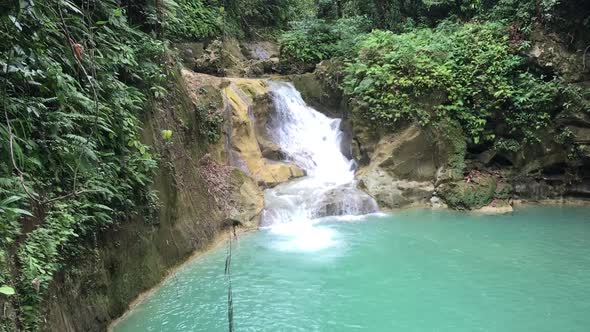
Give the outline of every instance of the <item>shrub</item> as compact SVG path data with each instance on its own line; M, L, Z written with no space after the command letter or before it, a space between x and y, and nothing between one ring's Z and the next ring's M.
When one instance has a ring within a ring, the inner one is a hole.
M208 6L199 0L177 0L177 4L171 4L169 9L172 13L165 22L166 32L171 38L178 39L183 39L196 40L213 37L220 35L222 28L222 12L221 7Z
M322 19L311 19L295 22L292 25L291 30L283 34L280 39L280 50L281 62L289 67L298 71L303 71L313 69L317 63L323 60L337 56L346 57L354 54L357 37L370 29L369 21L363 17L355 17L351 18L346 18L331 22L326 21Z
M344 88L355 104L356 115L378 126L393 128L399 121L417 121L424 125L445 118L458 121L472 143L492 143L499 138L495 127L499 124L507 126L507 130L500 134L510 138L528 141L535 140L537 131L548 124L558 90L554 81L545 81L543 75L537 75L526 67L523 58L518 53L518 46L510 41L504 27L494 23L470 23L465 25L443 24L434 30L421 29L414 32L398 35L383 31L375 31L364 38L357 56L347 67Z

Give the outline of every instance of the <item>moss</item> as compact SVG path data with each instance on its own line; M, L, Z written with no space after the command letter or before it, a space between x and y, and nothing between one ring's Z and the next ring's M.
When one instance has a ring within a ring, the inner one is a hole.
M439 188L439 193L442 199L446 202L449 207L456 209L466 209L468 210L477 209L487 205L493 201L496 192L497 186L496 180L491 177L483 176L476 179L468 183L467 181L458 181L446 183Z
M467 148L466 138L460 125L455 121L447 119L437 123L432 126L433 137L432 138L437 147L437 154L436 156L438 167L442 169L442 174L439 174L438 181L449 181L463 179L463 171L465 168L465 156Z
M320 63L317 67L314 73L308 73L296 75L290 75L289 79L301 94L303 99L313 107L331 117L347 118L346 114L347 106L339 85L342 79L343 71L343 65L339 62L335 60L327 60Z
M503 182L497 183L497 187L495 193L495 198L502 200L507 200L511 198L513 194L514 190L514 187L510 184Z

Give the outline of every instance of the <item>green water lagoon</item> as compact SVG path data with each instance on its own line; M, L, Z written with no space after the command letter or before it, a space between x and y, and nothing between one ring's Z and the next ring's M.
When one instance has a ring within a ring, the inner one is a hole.
M246 235L233 242L231 274L235 331L545 331L590 331L590 208L528 207L507 215L489 216L440 210L412 210L355 218L330 218L304 224L277 226ZM115 327L115 332L156 331L228 331L227 297L228 280L224 273L227 243L184 266Z

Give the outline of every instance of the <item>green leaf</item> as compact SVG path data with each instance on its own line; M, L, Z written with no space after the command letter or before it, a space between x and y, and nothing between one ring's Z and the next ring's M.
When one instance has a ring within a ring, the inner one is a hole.
M15 294L15 290L13 288L6 285L0 287L0 294L3 294L7 296L10 296Z
M0 202L0 206L7 206L7 205L15 202L21 199L21 197L13 195L5 199Z
M62 1L62 4L66 6L76 13L82 15L82 13L74 4L69 1Z
M5 210L10 211L16 214L29 216L32 217L33 217L33 214L30 212L22 209L16 208L8 208Z

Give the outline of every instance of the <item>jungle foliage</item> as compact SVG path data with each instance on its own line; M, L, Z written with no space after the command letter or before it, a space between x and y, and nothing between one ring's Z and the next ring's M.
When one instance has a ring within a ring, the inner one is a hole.
M293 22L291 30L284 33L280 39L280 45L281 61L285 66L295 71L305 71L311 69L320 61L334 57L345 57L350 55L356 48L357 40L360 35L370 31L371 26L369 20L364 17L353 17L351 18L342 18L332 22L327 21L323 19L314 19L312 18L301 21Z
M578 90L566 83L555 73L527 63L526 56L531 44L527 38L535 27L556 31L570 39L572 49L590 41L586 36L590 30L590 6L555 0L463 0L459 1L441 0L317 0L316 5L316 17L293 23L292 29L283 34L281 40L281 60L291 64L291 69L298 71L310 71L320 61L338 56L345 64L345 78L341 87L350 98L354 107L353 115L362 118L372 125L393 129L401 123L416 121L424 125L436 124L446 119L459 122L467 140L473 144L494 145L498 150L519 151L521 143L536 142L540 131L550 123L558 110L565 107L580 108L584 102Z
M534 141L539 129L546 126L551 118L552 105L556 102L558 91L556 82L530 71L517 51L523 46L512 43L504 27L495 23L470 23L461 25L445 24L435 29L421 29L410 33L396 34L386 31L375 31L364 38L360 45L359 54L347 68L344 89L353 99L358 108L358 115L372 123L393 127L401 121L417 121L424 125L446 118L457 120L462 126L464 132L473 143L494 142L501 137L496 137L497 130L491 125L500 121L509 127L504 133L507 138L520 142Z
M40 304L54 275L69 254L76 255L76 240L130 217L130 211L148 211L156 203L148 187L157 161L149 147L140 142L141 118L147 104L165 96L167 72L164 59L166 44L130 26L125 11L116 0L96 1L61 1L20 1L0 17L0 35L3 42L0 46L0 92L2 120L0 126L0 253L1 260L0 285L15 289L19 309L18 326L24 330L38 330L42 315ZM7 262L8 251L16 254L13 264Z

